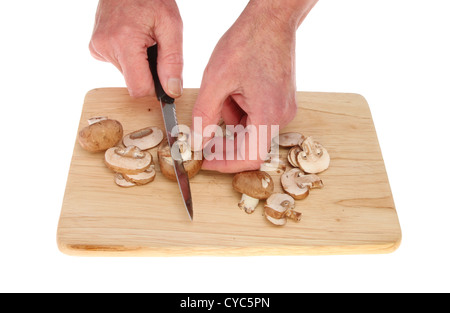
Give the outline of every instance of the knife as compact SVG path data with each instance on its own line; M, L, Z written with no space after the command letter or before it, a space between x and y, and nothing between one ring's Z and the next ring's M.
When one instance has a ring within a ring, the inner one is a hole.
M176 115L175 100L166 94L161 85L157 72L157 45L155 44L147 49L147 53L149 64L155 87L156 96L160 103L162 111L168 142L170 149L178 184L183 200L185 206L191 221L193 220L193 206L188 176L183 165L181 154L178 148L171 149L173 145L177 145L177 136L172 136L172 130L178 126Z

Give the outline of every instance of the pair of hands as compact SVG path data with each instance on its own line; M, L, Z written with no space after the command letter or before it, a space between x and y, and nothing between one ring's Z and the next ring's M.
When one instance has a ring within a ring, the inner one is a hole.
M281 129L294 118L297 108L295 98L296 89L295 66L295 34L298 26L318 0L252 0L237 20L218 42L206 67L197 99L193 109L193 119L202 118L201 134L208 125L217 125L221 119L228 125L254 125L251 129L255 134L248 133L244 136L237 136L245 140L233 140L231 144L221 137L203 138L204 142L215 148L214 155L222 155L222 158L204 159L203 169L230 173L258 169L265 155L257 153L256 159L251 152L265 147L270 148L271 138L277 134L270 132L271 125L277 125ZM163 89L171 96L176 98L182 95L183 46L183 25L175 0L100 0L97 11L94 31L89 45L91 53L96 59L114 64L124 76L130 95L134 97L141 97L154 94L153 83L147 60L147 48L158 42L158 73ZM260 132L260 126L267 126L269 131L265 133ZM256 142L248 139L253 135L257 138Z

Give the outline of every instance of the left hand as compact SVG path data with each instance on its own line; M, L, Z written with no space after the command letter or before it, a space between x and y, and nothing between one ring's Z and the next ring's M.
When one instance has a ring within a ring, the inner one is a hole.
M198 97L193 110L193 126L195 130L195 118L202 117L202 132L209 125L216 125L222 117L226 125L256 126L244 138L238 133L244 140L235 140L226 144L226 140L220 137L213 138L209 143L215 147L214 156L223 155L222 160L216 159L209 160L206 154L202 169L231 173L258 169L270 148L270 141L275 134L270 133L271 125L278 125L280 130L294 118L297 108L296 99L295 52L295 38L298 21L288 19L284 20L260 4L265 1L250 1L250 3L236 22L225 34L218 43L205 70ZM260 131L260 126L267 126L268 134ZM254 157L255 151L266 150L259 153ZM258 140L250 140L253 136ZM212 138L204 138L205 141Z

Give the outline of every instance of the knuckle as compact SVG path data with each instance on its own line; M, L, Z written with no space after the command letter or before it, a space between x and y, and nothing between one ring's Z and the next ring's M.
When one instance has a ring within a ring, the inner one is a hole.
M101 53L108 50L109 42L108 44L108 39L104 34L98 33L94 33L91 39L91 51L94 49L100 53Z
M147 96L152 94L152 90L150 87L140 86L135 86L129 85L128 87L130 95L131 96L134 98L139 98Z

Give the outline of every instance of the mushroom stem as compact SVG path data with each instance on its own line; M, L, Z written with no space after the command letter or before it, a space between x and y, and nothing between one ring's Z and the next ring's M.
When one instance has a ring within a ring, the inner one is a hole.
M240 209L244 210L246 213L250 214L254 212L257 205L258 205L259 201L259 199L251 197L245 194L242 194L241 200L238 205Z
M287 209L286 216L298 222L299 221L301 220L302 213L292 210L294 209L289 209L288 211Z

